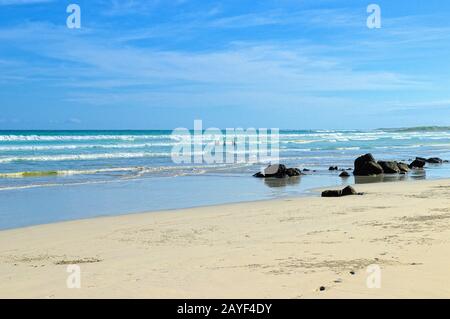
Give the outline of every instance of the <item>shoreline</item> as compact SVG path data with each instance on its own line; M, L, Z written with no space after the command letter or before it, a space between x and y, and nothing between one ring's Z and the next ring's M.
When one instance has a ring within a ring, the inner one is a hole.
M0 233L6 231L24 229L32 227L42 226L72 222L90 220L100 218L104 218L146 214L152 214L171 213L185 210L200 209L200 208L211 209L224 206L254 203L267 202L288 199L298 199L314 197L320 197L320 193L324 190L329 189L341 189L348 185L357 188L363 185L399 183L431 182L433 181L450 180L450 177L433 177L435 178L421 179L395 180L364 182L366 183L344 183L340 186L334 185L327 185L305 189L301 193L284 195L277 197L265 199L246 200L231 202L227 202L208 205L197 205L178 208L148 210L144 210L132 212L123 212L112 214L107 214L89 217L72 219L50 222L22 226L18 227L4 228L0 229ZM393 177L395 175L386 175L389 177ZM373 177L363 177L370 179ZM68 185L64 187L69 187L73 185Z
M218 209L229 206L257 203L261 203L294 199L313 198L320 197L320 191L325 188L327 189L340 188L335 186L328 186L330 187L313 188L307 191L309 195L305 193L294 195L288 195L277 198L253 200L236 202L231 202L208 205L196 206L181 208L135 212L122 213L111 215L105 215L83 218L73 219L33 225L11 228L0 229L0 233L9 231L24 230L30 228L63 224L67 223L86 222L92 220L131 216L152 214L181 213L187 211L201 209ZM354 184L350 184L348 185L354 186Z
M105 215L90 217L65 220L46 223L29 225L25 226L0 229L0 233L6 231L25 229L27 228L72 222L83 221L101 218L128 216L147 214L155 214L172 213L187 210L198 209L202 208L209 209L219 208L224 206L254 203L260 203L280 200L289 199L296 199L316 197L320 197L320 193L324 190L329 189L338 189L346 186L342 186L331 185L327 186L314 187L303 191L302 193L282 196L274 198L265 199L249 200L221 203L209 205L203 205L169 209L157 210L147 210L135 212L125 212L117 214ZM428 181L450 180L450 177L442 177L438 178L398 181L379 181L360 184L350 183L345 184L356 188L360 185L380 184L389 183L406 183Z
M374 298L424 298L439 297L450 298L450 256L446 253L450 248L450 179L383 183L357 185L357 190L365 192L365 196L352 196L340 198L302 197L287 198L168 211L101 217L0 231L0 297L7 298L213 298L329 298L337 297ZM382 285L380 289L369 289L366 285L366 266L378 264L382 271ZM80 265L82 273L81 289L68 289L66 285L68 264Z

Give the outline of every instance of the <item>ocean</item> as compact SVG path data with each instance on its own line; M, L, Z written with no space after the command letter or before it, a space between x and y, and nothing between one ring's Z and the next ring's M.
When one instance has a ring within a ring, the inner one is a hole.
M171 155L172 148L179 142L179 137L172 135L172 131L162 130L128 131L0 131L0 229L12 228L91 217L172 209L311 194L313 188L365 182L391 181L401 179L430 179L450 177L450 164L430 165L425 172L412 172L406 176L385 176L372 179L356 180L352 177L346 180L339 178L338 173L328 171L329 165L349 169L357 156L370 152L378 159L404 161L408 163L417 156L450 159L450 128L422 128L363 130L281 130L279 136L279 152L280 162L290 167L306 168L310 170L304 177L282 180L267 180L252 178L253 174L261 169L263 163L194 163L174 164Z

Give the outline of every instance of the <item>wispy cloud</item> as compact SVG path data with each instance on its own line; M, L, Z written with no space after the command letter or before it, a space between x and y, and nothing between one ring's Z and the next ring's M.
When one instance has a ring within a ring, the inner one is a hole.
M242 43L231 44L227 48L210 52L189 52L127 47L123 47L119 44L99 44L98 38L68 37L66 29L52 27L48 25L31 25L26 28L0 32L0 38L14 39L20 43L26 42L35 54L75 65L70 72L75 81L70 81L71 85L82 87L108 86L115 87L164 84L166 89L169 84L179 89L180 84L190 86L203 85L225 87L240 87L244 89L257 89L285 92L340 91L382 90L410 88L424 84L402 74L383 70L375 71L354 70L350 64L337 56L325 53L336 48L320 46L320 53L315 45L303 43ZM49 34L47 42L32 38L37 29L42 34ZM55 74L54 67L45 74Z
M308 10L300 10L288 12L284 10L276 10L245 14L241 15L227 16L215 19L206 25L209 27L238 28L273 25L290 25L294 24L300 26L314 28L320 27L323 28L348 27L353 27L361 25L361 21L364 21L364 16L355 10L350 11L341 9L312 9Z
M17 5L21 5L36 4L53 2L55 0L0 0L0 6Z
M130 20L126 19L127 26L120 30L108 23L111 17L126 14L141 14L159 6L160 1L103 1L101 8L108 8L106 23L90 24L88 18L82 29L75 31L49 22L27 23L0 29L0 47L21 53L16 57L0 54L0 83L25 85L33 83L61 93L63 100L82 105L139 105L147 107L228 107L253 106L263 108L300 108L357 109L362 110L385 103L387 112L409 107L424 108L430 105L427 101L412 103L416 92L427 92L430 101L436 100L432 93L440 89L445 92L448 85L433 73L419 70L427 62L430 66L438 51L428 52L429 47L437 49L448 47L449 31L446 26L436 26L418 23L423 20L408 17L383 20L383 29L374 31L365 27L365 11L340 9L294 10L290 11L278 9L230 15L222 6L198 7L196 12L187 10L155 23L128 24ZM440 99L445 102L450 97L440 93ZM434 71L445 73L444 66L440 66ZM282 34L270 34L280 29ZM394 103L396 96L400 104Z
M257 105L261 107L297 105L307 107L355 106L357 100L345 96L353 92L406 91L423 89L430 85L430 79L420 78L387 69L375 70L363 67L365 62L360 62L356 68L353 60L340 53L350 51L346 43L338 45L321 45L304 41L262 41L229 43L226 47L205 52L191 52L183 50L167 50L127 45L115 40L114 36L108 35L109 42L101 41L101 31L83 30L75 35L65 28L49 24L34 24L1 30L0 39L7 39L9 43L31 53L36 56L31 65L27 63L4 69L9 82L14 75L22 75L16 80L44 82L51 86L70 88L66 100L86 104L144 104L150 106L206 106L211 107L249 105ZM48 61L57 61L57 67ZM36 38L36 33L46 36ZM332 96L343 94L340 98Z
M122 15L137 14L146 14L160 3L158 0L149 0L145 1L133 0L111 0L106 3L105 7L107 7L103 10L103 14L114 16Z
M102 9L101 13L108 16L115 16L138 15L147 15L154 12L157 9L161 9L163 5L168 5L176 7L185 4L188 0L177 0L167 1L163 2L159 0L108 0L103 2Z

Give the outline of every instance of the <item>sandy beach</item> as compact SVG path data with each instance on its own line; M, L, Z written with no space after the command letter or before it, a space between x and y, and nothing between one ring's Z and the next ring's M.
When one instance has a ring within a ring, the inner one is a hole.
M417 298L450 297L450 180L438 180L357 185L356 189L366 195L340 198L293 198L171 211L89 219L10 230L0 232L0 298L104 298L108 297L149 298L392 298L400 297ZM69 275L66 267L71 264L79 264L81 272L81 289L68 289L66 282ZM380 266L380 288L367 288L367 267L374 264Z

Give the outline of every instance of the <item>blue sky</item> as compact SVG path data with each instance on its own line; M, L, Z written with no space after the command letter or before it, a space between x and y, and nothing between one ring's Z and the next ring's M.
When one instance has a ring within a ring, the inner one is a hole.
M60 1L54 0L0 0L0 129L171 129L177 127L192 127L194 119L203 119L205 127L273 127L298 129L321 128L368 128L428 125L450 125L450 2L433 0L383 1L276 0L271 1L137 0ZM382 29L370 29L366 27L367 5L377 3L382 9ZM81 6L82 29L68 29L66 8L71 2Z

